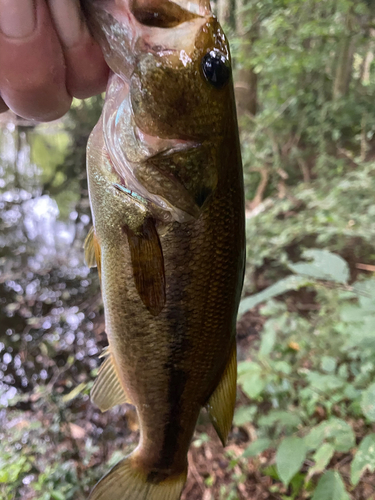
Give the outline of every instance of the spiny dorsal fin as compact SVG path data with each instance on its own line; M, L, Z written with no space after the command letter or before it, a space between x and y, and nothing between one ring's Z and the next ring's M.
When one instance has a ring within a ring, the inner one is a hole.
M212 423L224 447L225 445L231 428L236 400L237 366L236 344L234 344L229 360L219 383L209 400L206 406L208 412Z
M127 395L120 381L114 358L109 349L109 347L103 351L101 357L107 356L105 360L100 367L98 375L90 394L92 402L99 407L102 412L104 412L117 405L127 403L131 403L130 399Z
M129 228L124 226L124 231L128 238L135 283L137 290L142 301L146 307L153 316L158 316L165 304L166 298L166 290L163 255L161 245L153 218L147 218L144 223L139 233L134 232Z
M100 246L97 239L95 232L94 227L92 227L89 232L87 236L84 244L85 260L86 263L89 268L96 267L98 268L99 277L101 280L101 253Z

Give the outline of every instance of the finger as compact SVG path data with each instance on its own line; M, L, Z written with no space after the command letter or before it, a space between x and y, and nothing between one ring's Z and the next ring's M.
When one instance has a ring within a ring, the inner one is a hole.
M65 80L65 63L59 40L55 32L45 0L0 0L0 89L3 100L14 112L23 117L40 121L49 121L62 116L70 108L71 98L66 89Z
M49 5L54 24L62 45L66 63L66 83L69 93L75 97L84 98L97 94L105 90L108 77L108 69L101 51L98 45L92 38L84 21L83 14L81 10L79 0L48 0Z

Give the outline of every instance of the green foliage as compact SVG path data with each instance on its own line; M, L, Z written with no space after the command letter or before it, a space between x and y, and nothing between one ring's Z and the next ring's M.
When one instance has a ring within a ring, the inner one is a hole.
M268 192L277 191L279 181L287 175L289 185L296 185L311 168L329 178L340 174L345 162L337 158L337 149L345 147L357 152L360 148L361 134L370 139L373 133L373 123L368 117L374 115L375 107L373 97L375 82L373 71L368 75L364 75L365 59L368 51L369 29L373 13L365 3L352 0L335 1L305 0L270 0L263 2L248 0L240 23L250 32L256 25L256 35L238 38L234 43L237 67L243 72L238 76L243 86L244 70L252 69L257 76L257 88L258 112L254 118L240 112L243 129L244 162L249 198L254 195L255 172L268 170L269 177ZM337 92L337 83L343 81Z
M93 444L93 440L90 434L90 423L84 420L80 421L80 426L77 425L77 407L71 406L72 400L52 393L49 388L38 388L31 397L34 403L32 412L13 411L8 413L11 419L2 419L0 435L0 499L11 500L15 498L36 498L40 500L85 500L92 486L99 480L103 473L124 457L125 452L116 451L105 461L99 447ZM87 398L87 388L81 385L79 394L74 395L79 399L78 405L82 405ZM19 396L12 402L15 404L30 400L24 396ZM74 429L79 429L79 436L75 435Z
M335 447L332 443L324 442L320 447L316 449L315 453L313 454L312 458L315 463L309 470L309 476L313 476L315 474L323 472L326 468L331 460L333 456L335 451Z
M270 448L271 448L272 442L273 441L268 438L261 438L254 441L248 446L243 455L245 457L254 457L258 455L264 451Z
M361 400L361 408L363 412L363 413L367 418L369 420L373 422L375 421L375 384L372 384L363 392Z
M270 299L291 290L297 291L300 288L305 287L311 281L302 276L290 276L286 278L277 282L263 291L255 295L247 297L241 301L239 309L239 314L240 316L245 312Z
M349 278L349 269L347 263L340 256L332 254L332 253L326 250L318 250L310 249L303 252L302 257L312 261L307 263L303 262L294 264L290 263L288 267L294 272L303 276L307 276L314 279L318 279L332 281L339 283L346 284Z
M373 260L375 255L372 244L375 238L373 193L375 192L375 163L363 163L358 165L357 170L341 174L339 178L329 182L325 179L319 179L308 185L304 184L292 189L287 199L279 200L271 199L265 202L264 211L248 219L247 230L247 266L245 287L247 292L254 291L254 286L250 281L255 270L267 264L267 276L274 281L277 268L287 270L290 255L299 256L304 249L311 247L326 249L339 253L347 258Z
M359 481L362 475L366 469L372 473L375 471L375 434L372 433L363 439L353 460L351 466L351 481L353 485L356 485Z
M243 394L233 422L257 438L248 444L241 459L228 454L228 466L221 484L212 469L203 484L208 488L215 488L212 498L236 500L245 496L239 489L249 480L247 464L251 458L258 474L265 474L270 494L283 500L334 500L361 499L361 478L375 471L374 438L375 406L375 277L361 273L356 265L375 263L375 202L374 123L375 65L369 64L373 51L374 2L355 0L249 0L245 2L232 2L233 53L238 85L254 91L247 76L255 77L258 112L254 117L240 107L239 112L247 200L254 200L248 211L245 297L240 306L240 315L260 307L262 328L259 341L239 366L239 381ZM0 496L3 500L34 497L40 500L83 500L100 475L123 456L122 452L111 453L113 448L122 449L123 418L119 418L121 433L111 431L101 449L113 446L105 457L96 445L98 438L86 423L105 428L108 418L97 415L87 401L90 376L77 354L92 362L77 340L80 333L87 345L92 329L96 337L102 327L91 322L99 307L95 298L95 286L84 294L85 277L73 270L71 262L57 260L58 269L48 268L21 280L32 246L15 224L5 221L1 228L14 246L4 246L1 255L15 262L3 273L24 291L32 282L38 290L30 296L4 288L5 306L0 320L12 334L2 339L7 354L13 353L13 361L5 370L6 384L23 387L15 365L27 354L24 378L31 387L40 387L13 404L32 408L21 412L12 407L0 413ZM25 189L34 197L48 192L58 203L62 220L74 209L78 214L76 247L82 247L83 231L79 219L89 213L85 172L85 151L87 138L100 112L101 97L75 103L62 127L58 125L55 138L37 139L34 133L25 133L32 148L33 174L24 174L21 161L10 164L2 178L11 177L14 190ZM68 343L67 313L78 305L77 296L89 303L90 311L78 329L75 344ZM202 432L194 442L194 453L209 445L210 436ZM78 423L86 433L84 440L72 436L71 425ZM48 381L30 377L46 369ZM14 212L18 197L1 215ZM350 477L341 466L351 460ZM25 345L24 337L33 336L33 342ZM18 157L22 160L24 149L18 148Z
M312 498L312 500L349 500L350 498L345 489L345 486L341 477L337 472L333 471L327 471L327 473L323 475L319 481L316 489Z
M277 450L276 457L276 462L278 475L284 484L288 485L292 479L300 469L304 462L306 457L307 451L304 441L296 436L291 436L282 440Z
M308 260L297 263L286 263L289 268L297 274L294 280L284 278L264 291L243 301L242 312L263 300L273 298L291 290L294 282L296 291L305 286L316 294L319 309L309 315L308 319L301 317L298 313L289 311L285 303L269 301L261 311L266 318L259 347L251 362L245 361L239 364L239 381L243 391L252 400L251 411L259 438L245 451L244 456L253 456L277 444L276 462L278 478L287 486L301 469L307 458L313 463L306 469L306 480L329 469L329 463L336 453L352 453L356 445L353 421L366 417L368 422L375 420L375 385L371 383L375 376L375 352L373 338L375 327L375 278L348 285L349 273L348 264L340 257L326 250L310 249L301 255ZM373 472L375 466L374 455L375 444L373 434L362 441L352 464L352 482L356 485L366 469ZM344 499L348 498L343 482L338 472L328 471L320 480L313 496L315 500L333 498ZM241 408L242 416L246 409Z

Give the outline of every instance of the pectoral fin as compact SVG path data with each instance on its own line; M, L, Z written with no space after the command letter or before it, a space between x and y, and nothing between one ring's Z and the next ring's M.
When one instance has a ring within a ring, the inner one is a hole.
M114 358L109 349L103 352L102 356L106 356L106 358L99 370L98 376L91 391L91 399L94 404L99 407L102 412L104 412L117 405L127 403L131 403L130 399L125 392L118 375L118 372Z
M234 344L229 360L221 379L217 387L211 396L206 406L212 423L224 447L225 446L232 423L236 398L237 366L236 344Z
M127 235L130 249L135 284L140 297L146 307L153 316L158 316L165 304L166 298L164 266L164 262L161 244L159 238L153 218L149 217L145 221L141 229L135 233L129 227L124 227L124 231Z
M101 253L100 246L97 239L95 232L94 227L92 227L89 232L87 236L84 244L85 260L86 263L89 268L96 267L98 268L99 277L101 280Z

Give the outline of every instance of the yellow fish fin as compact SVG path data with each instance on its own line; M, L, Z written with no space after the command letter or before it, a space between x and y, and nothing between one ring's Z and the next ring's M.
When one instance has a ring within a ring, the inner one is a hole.
M94 233L95 235L94 227L92 226L85 240L84 245L84 250L85 260L86 264L89 268L96 267L96 263L94 245Z
M104 347L101 354L99 355L99 359L106 357L110 355L110 350L109 345L105 347Z
M234 344L229 360L219 383L209 400L206 406L212 423L224 447L225 445L231 428L236 400L237 365L237 361L236 344Z
M108 472L95 486L90 495L88 500L147 500L176 500L180 499L181 492L186 481L187 474L187 470L179 475L157 481L152 472L148 475L143 471L137 463L136 457L133 454L121 461Z
M90 394L92 402L99 407L102 412L104 412L117 405L127 403L131 403L130 399L127 395L120 381L114 359L109 349L107 349L102 353L101 357L106 356L105 360L100 367L98 375Z
M89 232L87 236L84 244L85 260L86 263L89 268L97 267L98 269L99 278L101 279L101 252L99 243L96 236L94 227L92 227Z
M165 304L166 298L164 266L164 261L162 249L159 237L156 229L154 220L149 217L145 221L139 233L135 233L128 227L123 227L128 238L135 284L139 295L142 301L150 313L154 316L158 316Z

